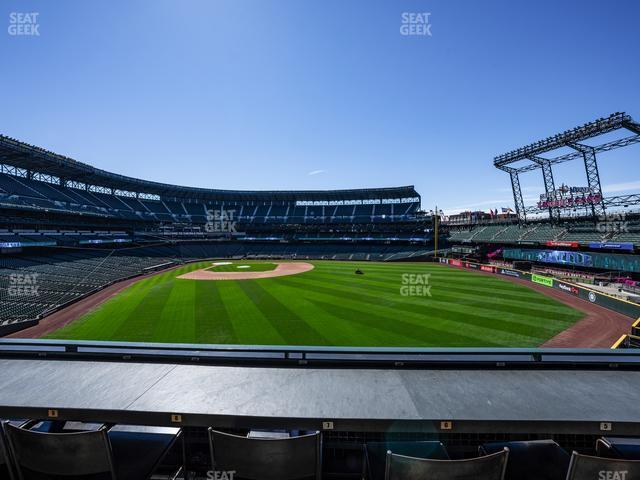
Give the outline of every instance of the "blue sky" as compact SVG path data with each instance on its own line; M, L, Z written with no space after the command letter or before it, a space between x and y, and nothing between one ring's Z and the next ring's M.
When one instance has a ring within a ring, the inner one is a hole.
M38 12L39 36L0 35L2 106L0 132L111 171L157 181L212 188L263 189L321 189L415 185L428 209L436 204L448 211L513 205L507 175L491 166L495 155L616 111L626 111L640 121L640 65L636 48L640 3L634 0L600 1L548 1L276 0L135 0L131 1L75 0L5 0L0 8L5 27L9 26L11 12ZM601 175L606 195L640 189L637 146L601 157ZM402 12L430 12L431 36L401 36ZM558 170L556 183L585 185L581 164L575 163ZM539 174L529 174L522 180L525 196L533 199L544 190Z

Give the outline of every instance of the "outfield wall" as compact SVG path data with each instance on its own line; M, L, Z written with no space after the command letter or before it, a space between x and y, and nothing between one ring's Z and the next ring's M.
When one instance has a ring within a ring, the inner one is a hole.
M605 294L601 292L548 276L539 275L534 273L522 271L510 268L501 267L456 259L444 258L439 258L438 261L443 264L465 269L482 271L486 272L525 280L562 291L569 295L575 296L584 300L617 312L632 318L636 318L640 317L640 305Z

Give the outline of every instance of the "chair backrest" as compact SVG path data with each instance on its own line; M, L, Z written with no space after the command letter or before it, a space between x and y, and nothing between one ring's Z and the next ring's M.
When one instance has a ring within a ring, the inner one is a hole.
M320 479L321 471L321 437L319 431L314 434L282 439L249 438L216 431L210 428L209 433L210 446L213 469L217 471L235 471L235 477L252 480L291 480L312 477Z
M387 451L386 473L385 480L425 480L503 480L508 457L508 448L502 451L494 454L467 460L441 460L417 458L394 454Z
M365 452L366 456L365 460L366 470L369 479L374 480L383 480L385 473L386 457L388 450L395 454L419 458L448 460L449 456L443 444L439 441L385 441L383 442L367 442L365 445Z
M28 478L30 473L86 478L93 475L105 474L115 480L115 476L109 440L105 429L94 431L75 433L45 433L32 431L4 423L9 446L16 464L19 479Z
M508 480L565 480L571 456L553 440L545 439L545 440L494 442L484 444L479 447L479 455L485 455L500 452L505 448L509 448L509 461L507 465L505 477Z
M589 480L593 479L614 480L633 480L640 477L640 460L628 460L604 458L578 454L575 450L572 455L567 476L567 480Z

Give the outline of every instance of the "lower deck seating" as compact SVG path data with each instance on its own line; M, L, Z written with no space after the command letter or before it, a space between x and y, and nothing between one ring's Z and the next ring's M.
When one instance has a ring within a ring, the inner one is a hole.
M364 441L356 434L350 434L341 439L331 432L235 429L222 431L214 428L194 427L187 429L127 426L32 420L4 423L0 438L0 447L9 441L18 458L9 454L6 449L0 450L0 469L19 468L24 472L34 468L42 470L59 469L65 473L81 472L80 476L64 478L87 478L86 471L97 472L110 466L99 455L109 445L118 479L134 480L148 478L153 469L157 475L181 471L181 478L203 479L214 478L229 478L229 472L235 472L233 478L257 478L263 480L306 478L312 479L379 480L436 478L440 479L517 480L574 480L608 478L635 479L640 472L640 462L636 459L640 448L640 438L560 436L567 444L561 445L551 439L481 442L501 435L441 435L441 439L423 440L406 440L419 434L392 432L380 433L386 440ZM75 447L92 444L93 448L81 455L59 452L64 462L52 463L50 452L62 447L66 443L73 443ZM600 471L628 472L626 477L598 477ZM29 446L47 444L54 439L55 445L29 451L29 457L23 454ZM430 475L414 476L419 471ZM522 434L523 438L537 436ZM182 441L187 448L182 451Z

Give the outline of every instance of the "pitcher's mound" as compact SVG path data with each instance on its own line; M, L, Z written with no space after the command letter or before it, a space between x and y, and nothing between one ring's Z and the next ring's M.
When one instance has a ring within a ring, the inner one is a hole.
M269 278L292 275L306 272L313 269L315 265L304 262L287 262L283 263L275 262L277 266L274 270L259 272L244 271L230 272L219 272L203 269L198 270L181 275L175 278L181 279L200 280L241 280Z

